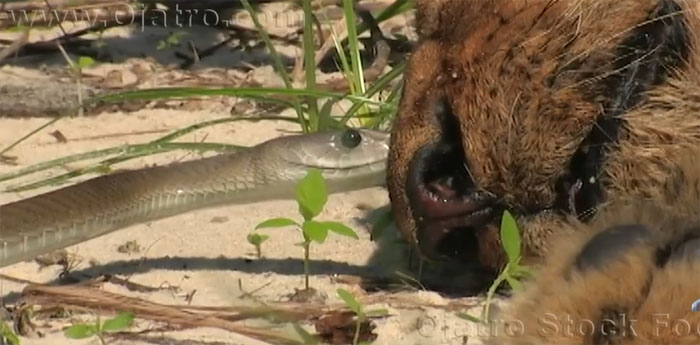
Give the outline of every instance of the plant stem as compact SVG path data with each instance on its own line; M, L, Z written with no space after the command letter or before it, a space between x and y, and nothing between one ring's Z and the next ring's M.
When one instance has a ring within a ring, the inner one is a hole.
M256 245L256 250L258 259L259 258L261 258L261 249L260 245Z
M302 2L304 15L303 37L304 71L305 69L306 88L313 91L316 87L316 69L314 56L315 50L313 31L313 14L311 0L303 0ZM317 100L312 98L308 98L310 129L311 132L315 132L319 130L318 107Z
M362 320L360 316L361 315L357 315L357 319L355 331L353 339L353 345L357 345L359 340L360 327L361 325Z
M349 46L353 76L354 85L351 89L353 94L363 94L365 91L365 87L362 63L359 51L358 42L359 44L357 29L356 17L354 10L354 2L351 0L343 0L343 6L348 33L348 46Z
M310 240L309 242L308 240L304 242L304 264L305 284L305 289L309 291L309 260L310 254L309 256L310 246Z
M48 122L33 130L7 147L3 149L0 151L0 155L2 155L9 151L26 139L40 131L45 128L51 125L64 117L65 116L58 116L48 121Z
M490 287L487 293L487 298L485 303L484 314L482 318L487 324L489 321L489 314L491 301L496 289L506 278L510 273L510 263L505 266L505 267Z

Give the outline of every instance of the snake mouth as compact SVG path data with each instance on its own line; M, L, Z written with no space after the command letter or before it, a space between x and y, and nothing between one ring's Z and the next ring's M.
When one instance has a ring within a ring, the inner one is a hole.
M440 141L423 147L417 151L410 164L406 191L416 226L416 240L418 248L423 256L429 259L439 261L452 260L460 262L477 262L479 254L478 235L495 217L500 212L495 195L485 191L476 189L468 171L460 145L444 138Z

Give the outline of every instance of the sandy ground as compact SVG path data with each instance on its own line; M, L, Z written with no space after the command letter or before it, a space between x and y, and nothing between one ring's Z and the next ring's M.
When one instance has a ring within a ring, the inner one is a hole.
M255 295L264 301L277 301L303 287L302 250L294 244L298 235L291 229L269 230L270 240L263 245L263 258L257 259L254 254L254 247L246 242L246 235L261 221L275 216L298 217L295 201L279 200L246 205L235 205L192 212L147 224L137 225L67 248L68 252L77 254L83 261L73 270L90 275L109 273L130 277L130 281L149 286L177 285L179 292L134 293L120 286L106 284L107 290L169 304L187 304L183 296L196 290L190 303L194 305L219 306L241 305L239 279L247 292L262 287ZM107 114L89 118L65 119L34 136L11 152L17 159L18 166L0 165L0 173L56 157L90 150L146 141L163 134L123 135L134 131L168 131L197 122L223 116L216 113L162 110ZM321 218L341 221L355 228L360 237L359 241L331 236L325 244L312 248L311 285L328 297L327 303L339 302L334 290L340 287L362 294L358 287L334 282L334 275L382 275L405 267L405 258L399 248L395 256L385 255L375 258L378 244L369 240L369 226L366 209L375 210L388 205L387 193L382 187L332 195ZM376 321L376 344L463 344L465 335L469 337L469 344L478 344L474 331L469 323L440 308L421 307L403 310L389 307L392 316ZM185 139L202 139L251 145L296 129L293 125L266 121L257 123L236 123L207 128ZM168 333L152 338L155 343L172 344L256 344L253 340L220 330L200 329ZM62 268L58 266L41 267L32 260L0 269L0 273L41 283L48 283L55 279ZM0 147L4 147L21 135L45 123L48 119L1 120L0 125L4 134L0 139ZM69 341L56 328L49 328L45 337L26 339L24 344L71 344L85 342ZM449 301L432 292L415 291L401 293L417 301L424 300L426 304L446 305ZM183 158L183 153L178 152L130 162L123 167L142 167L149 163L170 161ZM2 292L9 302L24 287L20 284L2 281ZM0 203L6 203L38 193L45 189L29 193L0 193ZM118 246L133 240L143 248L140 253L128 254L117 251ZM48 133L58 129L69 140L60 144Z
M120 285L105 283L104 290L166 304L209 306L238 306L252 303L243 299L239 284L261 301L284 301L303 285L302 249L294 245L300 236L291 229L267 230L270 238L263 246L263 258L257 258L245 238L259 222L274 216L298 218L296 203L290 199L211 208L144 224L135 225L71 247L66 250L80 259L72 274L85 278L110 273L150 287L169 286L174 288L149 293L133 292ZM93 116L63 119L41 131L6 154L17 159L11 164L0 162L0 174L54 158L126 144L142 143L191 124L229 116L233 100L218 100L210 104L193 102L164 109L143 109L132 112L106 112ZM354 284L341 283L338 278L345 275L378 277L394 275L397 270L406 271L407 259L405 248L396 242L396 232L388 232L379 243L370 241L370 222L377 211L388 206L388 195L383 187L332 195L320 219L341 221L355 229L361 240L330 236L325 244L311 248L311 286L325 296L324 303L339 303L335 290L342 287L359 295L369 295ZM380 303L366 308L387 308L390 316L373 320L377 337L374 344L479 344L484 331L457 316L447 305L459 302L474 308L469 312L477 316L481 307L479 298L447 299L436 293L417 289L389 294L407 300L411 304ZM155 28L153 32L140 35L136 41L122 40L127 34L118 28L105 33L114 63L102 63L85 71L84 77L108 87L151 87L167 85L174 80L185 83L193 76L171 68L180 61L172 58L172 52L152 49L173 31ZM195 85L208 77L277 86L279 82L259 54L232 50L208 59L205 67L196 71ZM264 121L229 123L203 129L186 136L183 140L251 145L298 130L298 125L283 122ZM112 344L258 344L262 342L230 332L213 328L151 332L136 340L113 339ZM58 265L42 267L35 260L0 268L2 274L39 283L54 283L61 271ZM41 336L22 337L22 344L98 344L97 339L75 341L66 339L60 330L70 323L66 318L38 324ZM43 117L7 119L0 116L0 149L49 121ZM5 188L83 167L83 162L0 185L0 205L51 190L47 188L23 193L5 193ZM122 163L119 168L140 168L151 164L196 158L182 151ZM0 295L6 304L14 304L25 285L0 279ZM60 55L42 57L41 63L55 69L65 63ZM215 30L190 33L206 42L222 35ZM122 253L118 247L133 240L142 248L138 252ZM14 66L4 66L0 75L31 73ZM290 325L265 325L294 335ZM262 67L242 72L233 68L263 63ZM22 60L18 65L33 66L39 62L35 58ZM59 131L68 141L60 142L49 133ZM151 327L148 321L136 320L139 330ZM280 47L281 52L298 53L296 47ZM49 34L39 31L32 40L46 39ZM150 48L151 58L133 58L145 54ZM312 332L313 325L303 324ZM85 321L87 315L75 316ZM244 324L261 325L259 321Z

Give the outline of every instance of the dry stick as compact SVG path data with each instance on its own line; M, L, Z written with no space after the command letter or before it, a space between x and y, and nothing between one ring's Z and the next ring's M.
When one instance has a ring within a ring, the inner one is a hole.
M334 40L325 40L319 49L316 53L314 59L317 66L323 59L330 50L334 49L335 45ZM337 22L337 23L333 25L334 30L337 34L339 28L340 32L337 38L341 43L345 38L346 39L348 34L347 29L345 22L341 20Z
M229 321L215 316L192 312L180 308L120 295L83 286L58 286L28 285L23 292L23 306L38 305L57 305L87 308L95 310L119 312L132 312L140 318L177 325L187 328L200 327L210 327L222 329L264 341L270 341L276 344L298 344L299 342L278 332L262 329L241 326Z
M371 66L367 67L363 71L364 78L367 83L375 80L380 77L388 63L391 52L391 48L385 38L372 14L366 10L357 9L357 11L364 23L368 26L371 33L371 38L375 52L375 58ZM319 85L322 89L333 91L345 91L350 87L344 77L332 79ZM325 54L326 50L322 47L315 59L317 66ZM339 41L344 40L347 36L347 26L343 25L343 34L339 36ZM325 43L334 43L331 39Z
M21 36L8 46L0 51L0 65L4 59L21 49L25 45L28 40L29 36L30 28L26 28L23 32Z
M186 60L179 67L183 69L187 69L198 63L201 59L214 54L223 47L234 39L236 37L233 35L228 35L228 37L220 42L215 44L212 46L201 51L199 51L192 41L188 41L193 55L189 56L185 54L179 52L175 52L175 56L184 60Z
M100 278L63 286L52 286L34 283L0 274L0 278L7 279L21 283L26 282L30 283L23 292L23 299L38 302L44 301L46 303L33 303L37 305L49 305L57 303L78 307L97 309L104 307L100 301L111 303L117 299L124 299L117 304L111 304L107 305L123 308L126 300L136 301L144 306L154 305L160 308L173 309L202 316L221 318L228 320L241 320L274 313L288 320L300 321L316 319L328 313L350 310L344 303L325 304L317 303L283 302L265 302L263 307L241 306L230 306L224 307L159 304L103 291L98 287L105 282L105 278ZM357 297L363 305L383 304L397 308L432 308L450 311L458 311L474 307L479 304L478 300L473 298L456 298L451 300L446 304L435 304L418 300L411 294L399 294L379 292L368 295L362 294Z
M51 5L48 1L49 0L44 0L45 3L49 11L49 13L56 13L56 16L57 24L63 34L66 35L67 33L65 29L60 21L58 17L58 13L57 12L53 12L53 9Z
M278 332L238 325L233 322L275 314L286 321L313 321L331 313L349 311L348 307L343 304L326 305L317 303L294 303L274 302L261 307L240 306L236 307L208 307L184 305L166 305L104 291L99 288L100 281L92 280L68 286L51 286L33 283L23 280L0 275L0 277L22 283L27 282L31 284L24 289L16 313L22 316L25 309L37 305L48 309L63 308L72 308L85 311L110 312L133 312L139 318L167 324L181 329L203 327L218 328L253 338L278 344L299 344L299 342ZM446 304L422 303L409 295L405 296L382 293L376 293L370 296L362 295L357 298L365 305L376 304L383 304L397 308L423 308L430 307L454 312L466 310L479 304L472 299L455 299Z

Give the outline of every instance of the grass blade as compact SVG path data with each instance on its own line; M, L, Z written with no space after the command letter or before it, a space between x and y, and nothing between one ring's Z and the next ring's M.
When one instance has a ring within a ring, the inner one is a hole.
M364 73L360 53L356 18L353 0L343 0L343 10L346 22L348 33L348 46L350 53L350 57L352 72L351 94L361 94L365 92Z
M271 40L269 36L260 23L255 11L248 0L240 0L244 7L249 13L254 24L261 36L273 60L275 68L279 74L287 88L292 90L293 86L290 77L284 65L281 60L280 56ZM307 133L309 130L301 105L298 99L294 99L292 103L298 117L299 123L304 133Z
M345 95L335 92L320 90L292 89L278 88L203 88L174 87L170 88L158 88L130 91L98 96L93 101L115 102L119 102L131 100L142 100L172 98L178 98L200 96L219 96L248 97L252 96L259 97L267 97L270 101L274 101L274 95L287 96L295 96L321 98L346 98L352 101L359 102L363 102L383 108L388 106L382 102L374 101L363 96L349 95Z
M303 39L304 68L305 72L306 86L307 90L316 90L316 67L314 59L315 49L313 33L313 14L311 6L311 0L302 0L304 16ZM307 100L308 104L309 121L310 125L310 131L314 132L319 129L318 106L317 101L314 99Z

